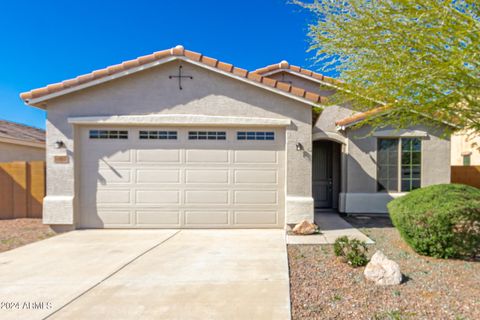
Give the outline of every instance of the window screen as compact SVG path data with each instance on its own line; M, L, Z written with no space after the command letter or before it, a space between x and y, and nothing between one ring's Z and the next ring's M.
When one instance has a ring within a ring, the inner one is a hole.
M90 130L89 133L89 138L92 139L128 139L128 131L122 130L121 131L117 130Z
M154 131L148 130L150 131L140 131L139 134L139 139L144 140L176 140L177 138L177 131Z
M377 160L377 179L378 191L398 191L398 139L378 139Z
M247 131L249 132L244 131L241 131L237 132L237 140L274 140L275 136L274 132L253 131Z
M421 182L421 140L417 138L401 138L401 176L402 180L401 185L401 191L410 191L415 189L420 188Z
M189 140L226 140L226 132L222 131L190 131L188 136Z

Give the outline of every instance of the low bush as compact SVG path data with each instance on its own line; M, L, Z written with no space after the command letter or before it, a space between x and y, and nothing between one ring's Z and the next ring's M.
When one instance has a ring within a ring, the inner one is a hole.
M365 242L355 239L350 239L346 236L343 236L336 239L334 245L334 251L335 255L341 258L347 263L355 267L365 266L368 262L367 254L368 249Z
M388 208L391 219L405 241L419 254L440 258L476 258L480 253L480 189L460 184L441 184L415 190L402 197L395 199L388 204Z

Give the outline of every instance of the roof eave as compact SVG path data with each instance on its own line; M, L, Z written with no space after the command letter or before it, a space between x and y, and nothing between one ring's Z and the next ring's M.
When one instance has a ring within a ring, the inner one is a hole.
M103 83L129 75L141 71L145 70L176 60L181 60L203 68L241 81L264 89L297 101L306 104L310 106L323 107L320 103L316 103L310 100L273 88L261 83L250 80L247 78L241 77L229 72L226 72L217 68L208 66L208 65L195 61L184 56L170 56L136 67L108 76L71 87L36 98L22 100L24 101L26 105L33 106L42 109L46 109L46 107L42 104L49 100L71 93L81 90Z
M18 145L31 147L45 149L46 147L45 142L41 142L29 141L19 139L3 137L0 137L0 142L5 143Z

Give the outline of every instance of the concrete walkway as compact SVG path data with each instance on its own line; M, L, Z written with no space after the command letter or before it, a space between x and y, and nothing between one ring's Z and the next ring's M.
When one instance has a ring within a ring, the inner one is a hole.
M289 235L286 236L287 244L333 244L338 237L343 236L348 236L348 237L364 241L368 244L372 244L375 242L364 234L340 217L338 213L333 211L319 211L315 213L315 223L319 226L321 233L319 234L305 236Z
M288 264L283 230L86 230L71 232L0 254L0 296L3 302L12 302L6 307L0 308L0 319L234 319L290 319L290 311Z

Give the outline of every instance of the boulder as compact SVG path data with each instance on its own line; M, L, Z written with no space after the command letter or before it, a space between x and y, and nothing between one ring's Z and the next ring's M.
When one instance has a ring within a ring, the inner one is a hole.
M374 281L378 285L396 285L400 284L402 280L402 276L399 265L394 261L388 259L381 251L377 251L372 257L370 261L367 265L364 271L364 276L369 280Z
M293 233L300 235L309 235L313 234L317 232L318 228L315 224L307 221L308 220L303 220L303 221L297 224L293 229Z

